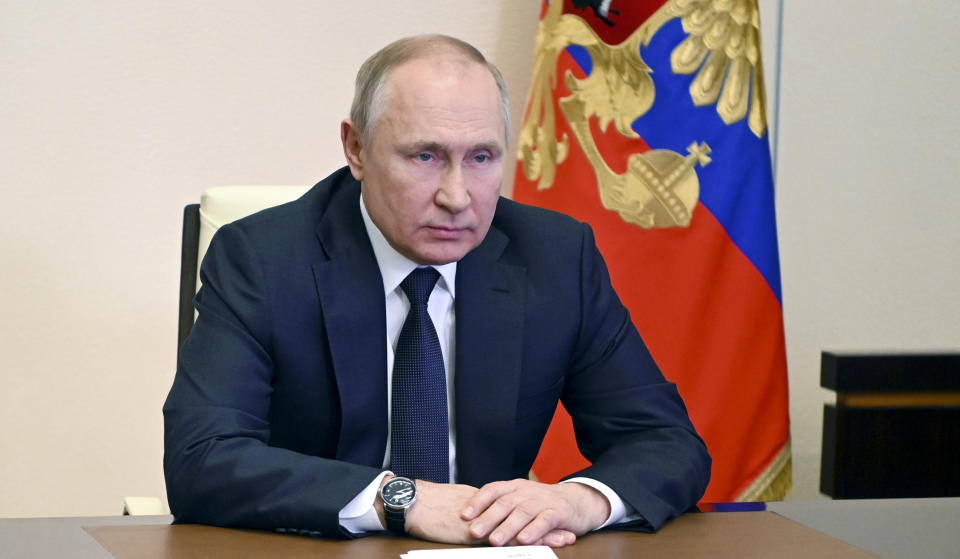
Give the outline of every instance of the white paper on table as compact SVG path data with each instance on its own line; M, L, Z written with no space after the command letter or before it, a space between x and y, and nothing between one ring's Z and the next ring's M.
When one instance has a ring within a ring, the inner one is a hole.
M401 555L401 559L559 559L549 546L515 546L513 547L482 547L447 549L413 550Z

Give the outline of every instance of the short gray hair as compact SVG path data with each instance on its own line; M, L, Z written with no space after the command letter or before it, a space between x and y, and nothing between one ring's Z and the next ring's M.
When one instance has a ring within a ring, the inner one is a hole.
M361 141L368 146L372 139L374 130L382 114L385 102L384 96L385 86L392 71L397 67L411 60L428 57L444 51L460 55L471 61L485 66L494 78L500 97L501 118L504 126L505 145L509 143L510 127L510 104L506 84L500 70L488 61L478 49L466 42L449 36L436 34L408 37L394 41L369 57L361 66L356 77L355 92L350 112L350 117L354 125L359 131Z

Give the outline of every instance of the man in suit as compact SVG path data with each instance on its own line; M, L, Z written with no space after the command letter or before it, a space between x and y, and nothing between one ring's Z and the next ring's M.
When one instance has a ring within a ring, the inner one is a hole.
M650 531L694 506L708 483L710 460L673 384L664 380L611 286L589 227L559 214L514 203L499 196L509 131L507 91L499 72L472 46L445 36L419 36L391 43L362 66L350 118L340 125L347 166L324 179L300 199L224 226L214 237L201 268L202 287L195 300L199 318L181 350L175 381L165 404L165 471L170 507L178 522L194 522L349 537L387 528L437 542L566 545L587 532L607 526ZM573 416L579 446L592 465L559 484L542 484L526 479L559 399ZM414 295L409 285L429 276L425 295Z

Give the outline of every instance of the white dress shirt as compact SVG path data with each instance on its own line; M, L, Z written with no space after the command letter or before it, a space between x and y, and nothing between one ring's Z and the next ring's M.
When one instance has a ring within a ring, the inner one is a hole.
M387 417L390 417L393 366L395 350L400 331L405 320L410 304L400 284L418 265L395 250L389 243L371 219L361 196L360 208L364 223L382 276L386 303L387 393ZM451 388L455 378L455 310L454 306L457 262L434 267L440 273L440 277L428 300L428 312L437 331L442 353L446 375L448 420L449 424L449 465L450 479L456 481L456 448L453 392ZM339 512L340 525L356 534L369 531L379 531L384 529L373 506L382 478L393 473L387 470L375 479ZM574 478L565 481L583 483L600 491L610 502L611 514L601 527L620 521L627 516L626 506L614 491L601 482L588 478ZM385 470L389 468L390 446L390 421L383 463Z

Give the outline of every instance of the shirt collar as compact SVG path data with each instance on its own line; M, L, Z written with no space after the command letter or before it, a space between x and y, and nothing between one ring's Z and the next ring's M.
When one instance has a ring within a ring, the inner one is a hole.
M382 277L385 295L388 295L396 290L400 284L418 265L400 253L390 245L383 234L369 216L361 192L360 201L360 209L367 234L371 241L372 246ZM432 266L441 274L441 284L454 298L457 262L442 265Z

